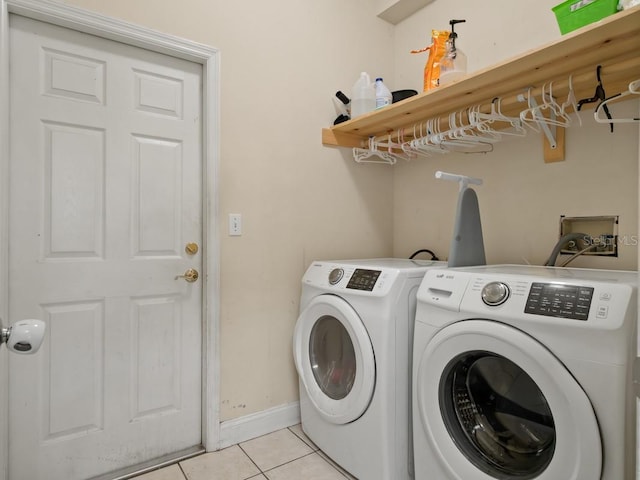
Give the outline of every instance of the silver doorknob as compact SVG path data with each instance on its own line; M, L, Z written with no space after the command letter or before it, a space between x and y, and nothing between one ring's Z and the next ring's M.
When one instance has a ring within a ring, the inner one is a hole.
M198 280L199 276L199 275L198 271L192 268L190 268L186 270L184 274L176 276L175 280L182 278L186 281L190 283L196 282Z
M30 319L28 320L21 320L16 322L8 328L1 327L0 332L0 343L6 343L9 350L16 353L23 354L34 354L40 347L44 338L46 326L44 322L40 320Z

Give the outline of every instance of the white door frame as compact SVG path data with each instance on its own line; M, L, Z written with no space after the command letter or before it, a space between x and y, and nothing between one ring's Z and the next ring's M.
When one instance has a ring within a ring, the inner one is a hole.
M201 64L203 69L202 102L203 206L203 245L204 259L202 280L203 284L203 407L202 412L203 444L207 451L218 450L220 434L219 409L219 233L217 228L218 209L219 121L219 50L84 10L47 0L0 0L0 192L0 317L5 325L11 322L8 318L8 222L9 206L8 197L9 135L9 14L13 13L59 26ZM0 466L0 480L7 480L8 440L8 408L7 404L8 366L6 348L0 354Z

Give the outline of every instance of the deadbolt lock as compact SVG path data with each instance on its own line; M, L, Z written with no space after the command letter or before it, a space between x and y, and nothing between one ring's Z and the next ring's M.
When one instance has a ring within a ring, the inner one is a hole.
M189 242L185 247L185 250L188 255L195 255L198 253L199 249L198 244L193 242Z
M182 278L186 281L190 283L196 282L198 280L199 276L199 275L198 271L192 268L190 268L186 270L184 274L176 276L175 280Z

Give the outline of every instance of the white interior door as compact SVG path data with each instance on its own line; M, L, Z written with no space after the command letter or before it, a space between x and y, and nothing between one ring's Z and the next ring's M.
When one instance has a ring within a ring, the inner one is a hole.
M201 65L17 16L10 15L10 109L9 318L39 318L47 322L47 337L37 357L10 357L10 408L9 477L13 480L86 479L201 444L202 280L191 283L176 277L191 268L201 271L202 253L187 254L186 243L202 244Z

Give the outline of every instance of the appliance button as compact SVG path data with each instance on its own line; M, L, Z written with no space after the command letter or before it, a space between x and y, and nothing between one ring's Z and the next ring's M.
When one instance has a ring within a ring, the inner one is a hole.
M490 306L497 306L502 304L508 299L510 292L509 288L505 283L501 282L490 282L484 286L481 293L482 299L484 303Z
M597 309L597 312L596 317L600 319L606 319L608 315L608 308L610 307L603 305L599 305Z

